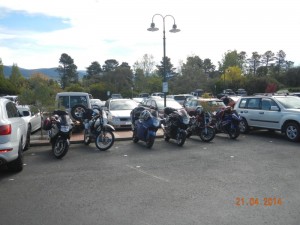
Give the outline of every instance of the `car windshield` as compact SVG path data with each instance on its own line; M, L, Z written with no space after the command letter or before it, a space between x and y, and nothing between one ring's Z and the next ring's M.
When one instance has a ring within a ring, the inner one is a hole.
M177 101L169 99L166 99L166 106L169 107L177 109L181 109L182 108L182 104L181 106L180 103L177 102ZM156 101L158 109L163 109L164 107L164 99L157 99Z
M287 109L300 109L300 99L299 97L295 97L289 96L291 97L283 96L281 97L275 97L283 106L284 107Z
M110 106L110 110L130 110L134 109L138 105L135 101L131 100L125 100L123 101L111 101Z

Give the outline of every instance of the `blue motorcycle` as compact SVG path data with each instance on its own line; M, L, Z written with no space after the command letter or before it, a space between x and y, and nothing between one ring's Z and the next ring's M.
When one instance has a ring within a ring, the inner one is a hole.
M156 133L158 129L160 126L160 121L158 118L158 112L156 111L149 112L151 111L143 107L137 107L131 111L132 129L133 135L132 139L134 143L136 143L140 140L145 142L147 147L150 148L153 146L156 137Z

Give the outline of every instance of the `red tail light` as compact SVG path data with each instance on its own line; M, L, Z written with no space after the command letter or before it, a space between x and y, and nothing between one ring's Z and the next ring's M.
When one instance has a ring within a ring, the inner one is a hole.
M0 126L0 135L7 135L11 134L11 126L9 123L8 125L4 125Z

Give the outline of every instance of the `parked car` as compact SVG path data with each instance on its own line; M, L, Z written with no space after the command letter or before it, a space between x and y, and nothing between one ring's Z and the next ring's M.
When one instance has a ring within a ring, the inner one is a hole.
M291 141L300 141L300 98L295 96L275 95L265 96L267 95L258 95L256 96L248 96L242 97L236 102L234 109L241 115L242 119L240 126L240 133L248 133L250 130L250 128L258 128L263 129L276 130L280 131L285 134L286 138Z
M186 99L194 97L196 97L190 94L177 94L175 95L169 95L166 97L171 98L175 100L181 104L182 105L185 103Z
M107 100L105 104L105 108L107 111L107 115L108 123L112 125L115 129L122 128L130 128L131 130L131 118L130 113L134 108L138 106L137 102L131 99L127 99L123 98L124 99L111 99Z
M28 136L27 128L27 124L20 114L14 102L11 101L5 98L0 98L0 166L1 166L6 164L11 171L18 172L23 169L23 151L29 148L30 142L30 132Z
M7 96L3 96L3 97L12 101L16 104L18 104L18 96L16 95L5 95Z
M61 93L57 93L55 101L55 108L57 109L61 109L66 110L69 114L69 115L73 122L76 122L75 125L80 125L80 123L78 123L78 119L82 116L82 114L86 108L92 109L92 107L90 99L92 99L91 95L85 92L59 92ZM72 110L73 108L73 112L71 112Z
M150 109L153 110L158 110L159 116L160 118L164 118L165 117L164 112L164 98L150 97L152 98L145 99L140 105ZM176 109L182 109L183 107L182 105L173 99L169 98L166 98L166 107L170 107Z
M241 89L239 89L236 91L236 95L241 96L247 96L247 93L245 89L239 88Z
M121 94L111 94L111 98L114 99L122 99L123 98Z
M151 96L160 96L158 97L164 98L164 93L162 92L154 92L156 93L152 93Z
M17 108L24 119L27 123L28 125L28 129L30 133L34 133L35 132L41 128L42 120L42 118L41 113L37 112L38 113L33 113L28 105L18 105Z
M100 99L90 99L90 102L93 109L95 107L100 108L105 105L105 101L101 101Z
M213 112L225 107L225 105L223 101L219 99L215 98L198 98L196 99L190 99L190 100L186 102L185 106L184 106L189 115L193 116L196 114L196 110L199 108L201 108L209 112Z

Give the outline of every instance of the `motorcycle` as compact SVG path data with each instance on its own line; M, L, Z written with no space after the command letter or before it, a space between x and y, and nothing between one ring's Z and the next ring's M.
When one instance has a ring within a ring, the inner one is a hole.
M160 126L160 121L158 118L158 112L153 110L151 114L150 111L143 107L137 107L131 111L132 130L133 134L132 139L134 143L136 143L140 140L146 142L146 145L149 149L153 146L156 136L157 131Z
M238 113L229 106L227 106L227 107L218 111L213 113L213 117L212 124L215 127L216 133L225 133L229 135L230 139L235 139L240 135L240 131L239 124L242 119Z
M167 142L171 139L175 139L178 146L182 146L185 142L187 137L187 133L186 130L188 127L190 118L188 114L185 109L181 109L177 110L170 107L166 107L164 110L165 118L162 123L161 126L164 133L164 138Z
M207 142L209 142L214 139L216 133L214 127L210 125L209 124L212 118L211 119L211 114L208 112L203 111L201 108L197 108L195 112L195 116L191 117L190 120L189 126L186 131L187 131L187 136L188 138L193 135L198 135L202 141Z
M115 137L113 131L115 131L114 127L107 123L107 116L105 111L99 108L96 108L92 109L86 109L82 116L84 127L84 143L85 145L89 145L92 141L95 141L95 144L98 149L102 151L105 151L112 147L113 143L114 145Z
M43 124L43 129L48 131L48 134L50 142L52 147L52 151L54 155L57 159L61 159L62 158L67 154L70 144L70 138L72 134L73 124L67 112L62 110L56 110L53 112L53 116L46 118Z

